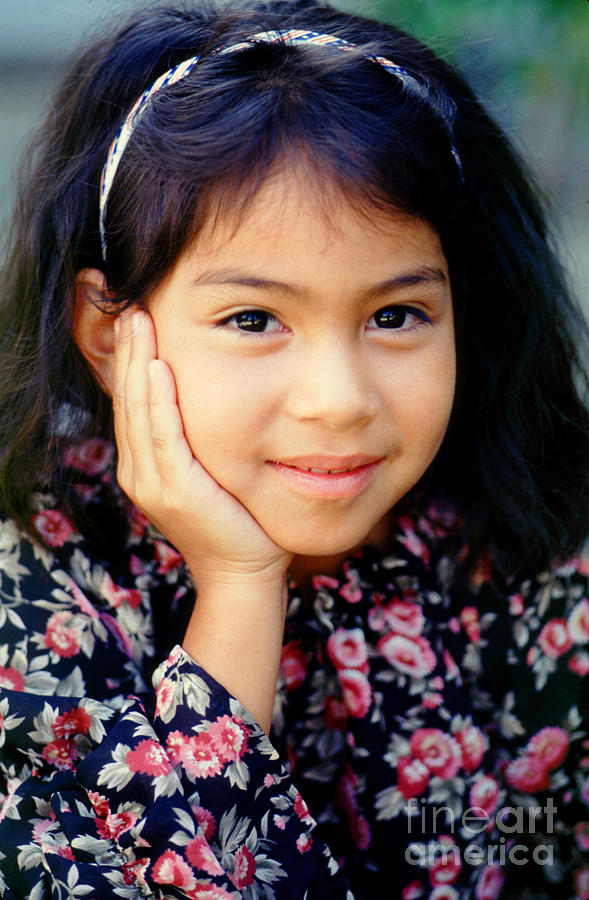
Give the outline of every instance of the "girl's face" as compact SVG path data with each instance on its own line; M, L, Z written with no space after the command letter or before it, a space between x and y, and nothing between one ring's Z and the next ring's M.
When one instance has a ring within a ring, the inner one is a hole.
M274 541L296 555L329 556L348 550L379 529L388 511L414 486L437 454L449 420L455 388L455 350L451 291L447 264L436 232L424 221L404 215L362 214L340 195L330 202L328 215L301 179L282 175L268 180L238 223L223 217L204 230L146 302L156 326L159 356L169 363L175 375L186 436L194 453L210 474L245 506Z

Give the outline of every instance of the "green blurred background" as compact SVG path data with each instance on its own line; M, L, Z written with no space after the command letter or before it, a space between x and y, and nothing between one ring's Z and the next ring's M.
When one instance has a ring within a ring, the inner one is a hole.
M566 266L585 307L589 312L589 0L379 0L339 0L342 7L396 23L424 40L451 62L459 65L529 162L546 194ZM71 49L96 25L115 20L134 7L150 5L129 0L0 0L0 218L8 219L17 159L51 94L51 90Z

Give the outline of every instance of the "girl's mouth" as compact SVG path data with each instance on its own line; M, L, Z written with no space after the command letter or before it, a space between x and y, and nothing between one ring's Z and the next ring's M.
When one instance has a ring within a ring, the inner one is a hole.
M323 499L341 499L352 498L362 493L371 482L385 457L356 456L347 458L332 458L314 459L308 458L268 461L273 471L297 492Z

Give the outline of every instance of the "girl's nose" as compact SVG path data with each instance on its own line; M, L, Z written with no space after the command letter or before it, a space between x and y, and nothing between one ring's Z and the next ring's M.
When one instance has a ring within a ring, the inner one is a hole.
M328 346L324 343L302 357L286 403L288 414L300 420L317 420L333 429L345 429L373 419L380 409L380 400L377 386L370 374L366 361L362 359L360 354L347 347L342 342L332 341Z

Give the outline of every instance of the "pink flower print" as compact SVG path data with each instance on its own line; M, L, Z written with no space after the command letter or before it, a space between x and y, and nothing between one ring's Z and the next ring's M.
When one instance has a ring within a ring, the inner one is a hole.
M47 833L52 831L54 822L56 821L56 814L52 809L47 818L33 820L34 824L32 833L33 841L38 844L43 845L44 841L44 837Z
M355 718L363 718L367 713L370 707L372 695L371 687L369 681L363 673L354 669L347 670L339 670L338 675L342 690L343 701L350 715Z
M55 652L62 658L68 658L77 655L80 650L80 639L77 629L65 623L71 621L71 614L65 611L61 611L53 614L48 621L44 641L46 647Z
M430 554L427 546L416 533L413 521L407 517L400 517L398 523L400 533L398 539L401 544L414 556L423 560L426 565L429 563Z
M526 655L526 661L527 665L531 667L536 661L540 655L540 649L536 646L531 646L528 651Z
M95 619L99 619L99 614L96 608L89 600L72 579L70 581L68 586L76 605L81 611L91 618Z
M211 739L213 749L217 754L222 764L232 761L237 763L247 751L247 739L251 732L238 718L225 715L218 718L210 727L207 732Z
M431 673L436 665L436 657L428 641L422 636L411 638L393 633L389 633L378 641L377 647L379 651L392 666L399 671L417 677L422 677Z
M75 735L79 734L84 735L88 733L91 725L91 718L84 708L78 707L58 715L53 726L53 730L57 738L70 738Z
M459 896L456 890L450 885L437 885L428 895L427 900L459 900Z
M478 643L480 640L480 627L478 611L476 607L472 606L468 606L463 608L459 615L459 619L469 639L473 643Z
M242 845L236 852L233 872L230 876L232 882L236 888L241 889L253 883L256 869L256 861L254 856L246 845Z
M345 704L337 695L331 694L325 698L324 717L324 721L327 728L331 730L344 730L348 717L348 712Z
M36 529L42 538L51 546L59 547L63 546L66 542L75 532L75 530L70 522L62 513L57 510L43 510L33 516L32 520Z
M524 600L522 595L518 593L509 596L509 610L512 615L520 615L524 612L525 608Z
M189 738L185 743L180 752L180 761L188 774L201 778L211 777L220 774L222 766L219 758L214 749L212 739L208 734L203 732Z
M431 692L427 692L423 694L422 703L423 707L427 709L433 709L439 707L443 702L443 696L439 693Z
M214 855L211 848L204 836L199 834L186 845L186 857L190 864L196 869L205 872L210 875L223 875L223 869Z
M393 632L410 637L416 637L422 633L425 619L422 609L416 602L405 599L397 599L392 601L384 608L385 618L389 627Z
M538 638L538 643L544 653L551 658L557 658L569 649L572 645L572 640L568 628L566 620L561 618L553 618L542 629Z
M154 541L155 558L159 565L157 569L158 573L162 574L166 574L173 570L182 566L184 562L183 557L170 545L162 541Z
M568 619L568 627L569 633L573 641L578 644L583 644L589 641L589 599L583 598L573 609Z
M312 843L312 837L306 834L303 834L297 839L296 844L297 850L302 854L310 850Z
M109 465L113 456L113 446L101 438L92 438L76 446L72 445L67 448L64 454L64 462L67 467L74 468L89 475L95 475L104 471Z
M183 858L176 852L168 849L160 856L153 866L152 873L153 880L157 883L167 885L172 885L180 888L187 892L194 889L196 882L193 871Z
M296 641L291 641L283 646L281 658L281 667L285 682L287 691L293 690L298 688L305 682L307 662L306 657Z
M102 818L106 817L109 814L110 810L107 798L97 792L89 790L88 793L89 798L96 815Z
M529 792L533 792L545 789L549 787L549 781L546 768L538 756L525 754L509 763L505 770L505 779L508 784L517 789Z
M176 687L175 682L171 679L164 677L159 684L156 691L156 707L155 712L156 716L164 716L170 707L174 698Z
M442 778L452 778L458 771L461 764L461 750L457 741L437 728L422 728L416 730L412 735L410 741L410 747L413 757L421 761L431 773Z
M208 882L203 882L199 881L196 884L193 894L195 900L235 900L235 895L232 891L230 895L224 888L216 886Z
M190 739L190 737L177 730L169 733L166 742L166 753L172 765L180 764L182 760L182 754Z
M404 887L401 892L401 900L419 900L423 894L423 884L419 881L413 881Z
M546 769L551 770L558 768L563 761L567 753L569 745L569 738L566 732L562 729L558 727L544 727L530 739L526 748L527 753L537 757Z
M130 526L130 533L133 538L141 538L144 534L150 524L149 520L141 510L134 506L131 509L128 519ZM137 571L137 565L138 559L134 556L135 563L131 568L132 574L139 574L144 571L143 563L140 563L139 571Z
M462 766L465 772L470 773L477 769L481 763L485 753L488 748L488 740L481 730L473 725L470 725L454 733L454 737L460 746L462 754Z
M206 839L209 840L213 837L217 826L216 820L213 814L208 810L200 806L195 805L191 807L193 815L194 815Z
M358 669L366 674L368 670L368 656L363 632L360 628L350 629L339 628L330 635L327 641L327 649L328 655L337 670L346 669Z
M495 900L499 897L504 880L504 875L498 865L490 865L485 868L475 888L475 894L476 900Z
M123 881L127 885L138 883L138 884L145 885L145 873L149 865L149 859L140 859L138 860L123 863L122 868Z
M449 678L456 678L459 674L459 669L454 659L448 650L444 648L443 653L443 658L447 673Z
M286 821L287 821L285 817L274 813L273 819L274 825L280 830L285 830L286 825Z
M61 771L73 770L75 767L75 762L77 758L77 751L74 743L66 739L58 739L49 743L43 748L42 755L43 759L50 765Z
M574 871L575 895L575 900L589 900L589 866Z
M25 688L25 679L21 673L14 667L6 667L0 666L0 688L17 691L23 691Z
M184 658L185 654L183 649L180 645L176 645L170 652L167 661L163 664L169 667L180 661Z
M499 799L499 786L497 781L492 775L484 775L472 785L469 795L469 800L471 807L483 810L489 817L496 811Z
M171 766L170 761L163 746L154 739L144 739L133 749L128 752L125 759L126 764L133 773L140 773L150 775L155 777L168 774L171 770Z
M301 822L308 825L314 824L314 821L310 813L307 805L301 794L297 791L293 807L295 813Z
M358 806L356 796L356 791L358 784L358 777L350 765L346 765L342 775L337 785L337 804L349 815L357 810Z
M583 821L576 824L574 830L576 840L578 847L582 850L589 850L589 821Z
M349 827L351 836L355 847L362 851L367 850L371 843L371 832L369 823L365 817L359 813L353 813L349 820Z
M312 577L312 585L314 590L318 591L322 588L332 589L337 589L339 585L338 580L330 576L320 575L316 575Z
M123 603L127 603L130 607L134 609L140 606L142 598L140 592L135 589L125 588L115 584L111 576L106 572L100 590L101 594L113 608L119 608Z
M110 814L104 818L96 818L95 821L98 833L103 839L117 839L123 834L128 831L136 824L138 817L134 812L128 810L114 814Z
M447 852L446 854L441 854L428 871L430 882L432 886L452 885L459 876L462 868L462 864L458 853ZM446 849L456 845L454 840L446 838L439 841Z
M406 799L410 799L421 794L429 782L430 772L426 765L419 760L406 756L399 759L397 764L398 782L398 788L401 793Z
M576 653L569 659L568 664L569 669L575 673L581 676L589 674L589 653L582 651Z
M339 592L342 597L348 602L352 604L359 603L362 599L362 592L357 583L348 582L342 586Z

